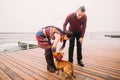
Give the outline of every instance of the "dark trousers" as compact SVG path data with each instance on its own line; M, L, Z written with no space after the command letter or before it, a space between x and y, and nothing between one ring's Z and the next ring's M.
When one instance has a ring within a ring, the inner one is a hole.
M72 62L73 62L73 54L74 50L75 40L76 39L77 53L77 61L79 62L82 58L82 43L81 45L79 41L78 41L81 36L81 32L73 32L74 38L70 39L69 48L69 61Z
M54 62L53 54L52 53L51 49L45 49L45 57L47 64L47 68L50 67L54 67L52 68L56 69Z

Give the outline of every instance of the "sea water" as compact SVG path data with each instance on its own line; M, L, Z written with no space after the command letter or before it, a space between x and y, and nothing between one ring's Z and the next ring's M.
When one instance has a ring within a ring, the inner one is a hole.
M23 41L32 42L36 42L35 33L0 33L0 53L11 52L17 51L22 49L18 46L18 42L25 42ZM107 43L112 45L110 46L115 45L120 45L120 38L115 38L105 37L105 35L120 35L120 32L86 32L84 38L86 39L84 39L86 42L92 40L108 40L111 42Z
M35 41L35 34L33 33L1 33L0 36L0 53L8 52L12 52L17 51L22 49L18 46L18 42L24 42L25 41L30 42L28 41L32 42L30 41Z

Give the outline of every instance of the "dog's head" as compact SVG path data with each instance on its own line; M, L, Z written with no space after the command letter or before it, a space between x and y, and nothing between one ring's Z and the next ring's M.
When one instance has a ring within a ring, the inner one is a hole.
M57 55L57 56L61 56L63 59L64 52L59 51L54 53L58 54Z

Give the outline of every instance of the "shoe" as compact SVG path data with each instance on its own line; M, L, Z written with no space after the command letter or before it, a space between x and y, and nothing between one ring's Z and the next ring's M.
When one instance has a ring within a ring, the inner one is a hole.
M53 66L54 70L56 71L57 70L55 66Z
M82 67L84 67L84 63L83 65L82 61L78 61L78 65Z
M69 60L69 62L73 63L74 62Z
M47 67L47 70L50 72L54 73L56 70L52 67Z

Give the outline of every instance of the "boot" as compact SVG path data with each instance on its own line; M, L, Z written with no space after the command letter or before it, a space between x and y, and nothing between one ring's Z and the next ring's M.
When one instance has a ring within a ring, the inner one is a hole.
M78 61L78 65L82 67L84 67L84 63L83 65L82 61Z
M53 74L56 70L55 71L54 67L50 66L47 65L47 69L49 72L53 72Z
M54 62L53 54L51 50L50 49L51 55L51 59L52 67L56 70L57 70Z
M47 64L47 70L51 72L55 72L56 70L54 63L53 54L52 56L51 49L46 49L45 52L45 56Z

